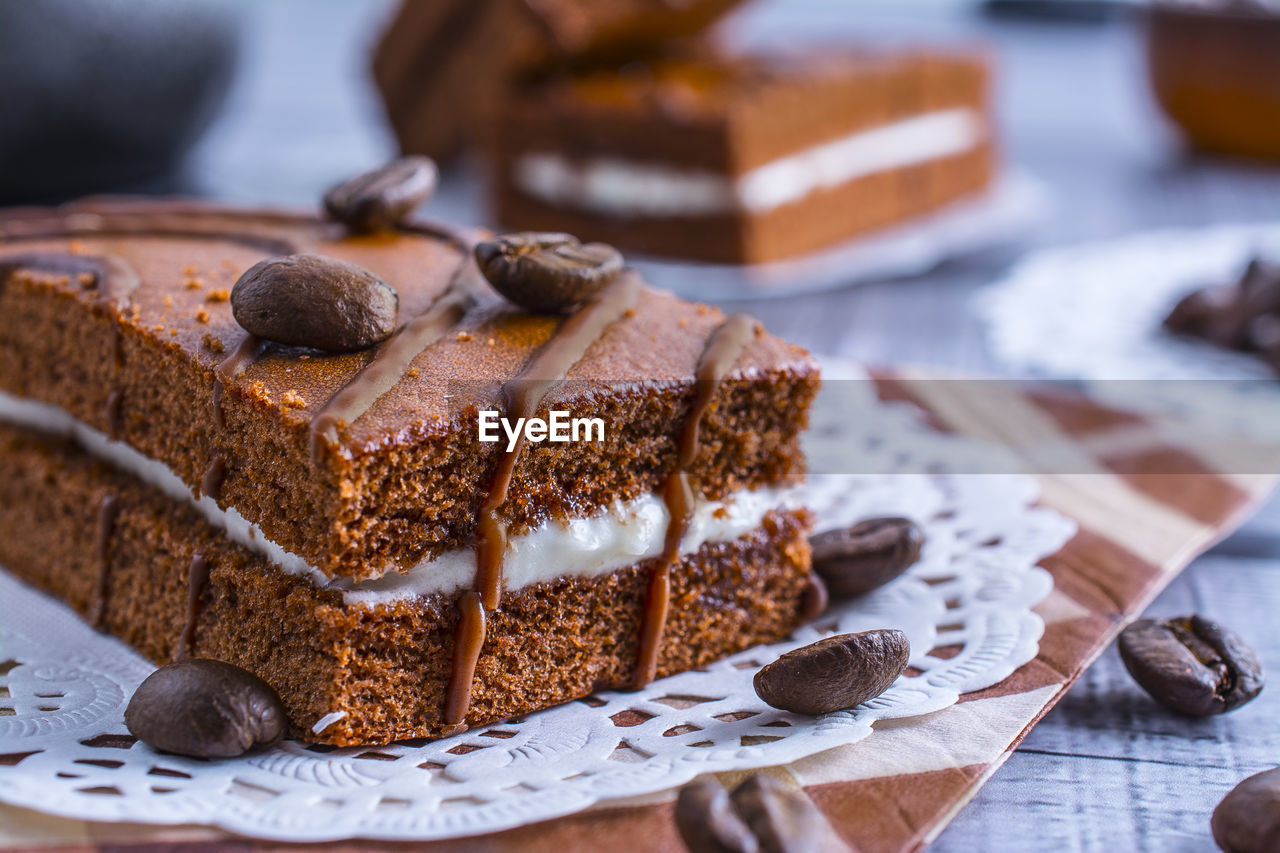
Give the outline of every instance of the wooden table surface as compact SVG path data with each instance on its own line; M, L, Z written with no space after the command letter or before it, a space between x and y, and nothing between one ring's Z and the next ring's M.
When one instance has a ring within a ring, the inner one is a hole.
M999 114L1009 159L1031 171L1052 189L1054 213L1024 248L1113 237L1151 228L1280 219L1280 169L1186 155L1157 114L1146 89L1139 22L1071 23L984 18L966 4L936 0L784 0L758 3L737 26L743 39L780 33L831 42L856 36L936 42L982 41L992 48L1000 65ZM1043 722L934 845L940 851L1011 849L1100 850L1211 850L1207 819L1214 804L1239 779L1280 762L1280 685L1237 713L1209 721L1184 721L1165 714L1136 689L1110 649ZM367 82L367 50L387 11L387 2L275 0L249 9L244 67L224 116L203 143L192 165L189 188L220 198L313 203L318 188L388 155L393 149ZM930 365L994 375L1009 371L991 360L968 306L974 292L1000 276L1015 252L958 262L919 279L867 285L821 296L734 305L761 317L772 331L823 353L850 356L869 363ZM1280 639L1271 614L1280 603L1279 504L1190 568L1151 608L1162 615L1195 610L1222 619L1245 635L1274 669L1280 669Z

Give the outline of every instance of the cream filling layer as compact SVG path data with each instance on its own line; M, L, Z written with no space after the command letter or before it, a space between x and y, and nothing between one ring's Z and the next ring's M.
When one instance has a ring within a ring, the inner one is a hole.
M80 421L58 407L0 392L0 421L72 440L88 453L189 506L233 542L262 556L284 572L305 577L316 587L341 590L348 605L375 606L432 594L449 594L474 586L477 559L473 549L458 549L422 561L407 572L389 572L381 578L357 582L330 578L300 557L267 538L258 527L233 508L223 509L210 496L197 496L166 464L148 457ZM594 515L583 518L547 521L510 539L503 563L505 588L511 590L564 577L593 577L661 555L669 514L663 500L653 493L628 501L615 503ZM737 493L722 501L698 500L686 535L681 544L681 553L692 553L708 543L731 541L759 527L768 511L794 504L794 488L765 488Z
M796 202L820 190L834 188L858 178L923 163L972 150L986 137L984 121L975 109L957 108L927 113L855 133L776 160L745 173L735 179L719 173L610 158L574 162L552 152L530 152L518 158L513 165L513 181L526 194L547 203L621 217L662 217L705 216L739 211L762 212Z

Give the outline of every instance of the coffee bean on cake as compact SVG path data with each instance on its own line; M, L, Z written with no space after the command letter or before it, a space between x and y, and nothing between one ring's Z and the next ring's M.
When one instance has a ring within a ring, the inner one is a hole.
M261 338L285 344L336 352L363 350L386 339L395 331L398 310L397 292L373 273L355 264L317 254L303 253L265 260L253 266L238 279L230 295L234 318L244 329Z
M521 232L501 236L480 242L475 249L475 257L486 279L509 300L531 311L550 314L564 313L596 294L612 281L623 268L622 255L613 247L600 243L583 244L567 233Z
M438 180L438 170L432 159L422 156L408 156L392 162L380 168L360 175L330 189L324 196L324 205L328 215L356 234L388 229L399 224L434 193Z

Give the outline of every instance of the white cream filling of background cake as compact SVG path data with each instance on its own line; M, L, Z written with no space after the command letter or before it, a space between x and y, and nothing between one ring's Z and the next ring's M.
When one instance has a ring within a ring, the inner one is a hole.
M196 498L191 490L166 464L148 457L80 421L58 407L0 392L0 421L73 440L86 452L164 493L169 498L190 505L233 542L263 556L283 571L308 578L315 586L341 590L347 604L374 606L436 593L447 594L474 586L477 560L473 549L458 549L422 561L405 573L390 571L381 578L357 582L329 578L314 566L265 537L259 527L232 508L222 509L209 495ZM604 574L661 554L669 513L662 499L653 493L629 501L617 502L591 517L548 521L510 539L503 565L505 588L510 590L563 577L589 577ZM731 541L757 528L767 512L790 504L792 488L764 488L751 491L743 490L722 501L698 500L687 532L681 543L681 553L692 553L707 543Z
M513 180L523 193L547 203L620 217L670 217L715 215L742 210L759 213L801 200L819 190L833 188L862 177L956 155L976 148L985 136L984 121L978 112L964 107L927 113L863 131L780 158L734 178L713 172L609 158L575 162L552 152L531 152L518 157L513 167Z

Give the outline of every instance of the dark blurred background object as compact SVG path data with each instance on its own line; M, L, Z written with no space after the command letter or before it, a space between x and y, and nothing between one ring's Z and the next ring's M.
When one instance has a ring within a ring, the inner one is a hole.
M227 93L237 60L240 8L227 0L43 0L3 0L0 9L0 204L54 202L90 193L120 190L163 191L170 188L186 154L212 120Z
M1137 6L1137 0L982 0L982 10L990 17L1029 20L1039 19L1061 21L1082 21L1087 22L1103 20L1132 12Z
M1280 6L1236 0L1218 3L1154 3L1146 13L1146 35L1151 83L1160 106L1193 144L1208 151L1280 160Z

